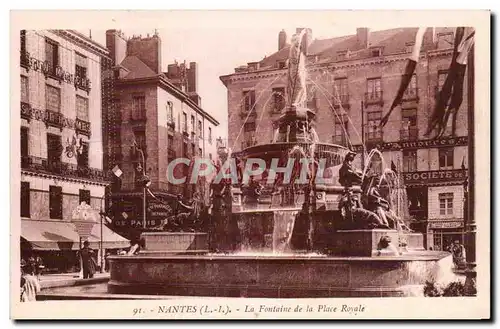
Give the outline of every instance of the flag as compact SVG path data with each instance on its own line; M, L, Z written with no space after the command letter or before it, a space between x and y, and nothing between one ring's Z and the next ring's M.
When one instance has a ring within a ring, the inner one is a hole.
M429 127L425 135L429 136L432 131L436 131L436 137L441 136L444 132L451 114L453 114L453 128L456 126L457 112L463 101L463 88L467 58L469 52L474 42L474 31L466 31L466 27L458 27L455 34L454 49L452 58L447 77L439 94L436 103L433 114L432 114Z
M120 166L116 165L115 166L112 170L113 174L117 177L120 178L123 173L119 167Z
M391 163L391 170L396 174L398 173L397 168L394 162L392 160Z
M417 31L413 48L411 56L408 60L403 76L402 76L399 88L395 98L388 112L382 119L380 123L382 127L386 125L391 114L394 108L401 104L402 99L407 88L410 83L414 73L417 64L419 59L423 38L426 28L419 28Z

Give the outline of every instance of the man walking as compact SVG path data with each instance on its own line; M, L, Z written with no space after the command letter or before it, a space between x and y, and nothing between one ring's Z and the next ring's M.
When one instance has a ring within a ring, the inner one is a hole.
M96 264L97 266L95 259L93 258L94 252L89 246L89 242L85 240L84 245L84 246L80 251L80 256L82 261L83 273L83 278L85 279L89 278L93 278L94 275L96 270Z

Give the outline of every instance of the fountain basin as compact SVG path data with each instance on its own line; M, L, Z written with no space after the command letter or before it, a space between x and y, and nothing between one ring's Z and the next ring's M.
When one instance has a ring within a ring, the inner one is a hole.
M163 256L111 256L109 259L111 267L111 277L108 283L108 292L114 294L129 294L246 297L280 298L347 297L374 297L405 296L408 286L423 285L426 280L438 280L451 263L451 256L448 252L430 251L413 251L400 256L356 257L337 257L301 254L272 256L274 255L193 255L185 257L179 255Z
M144 239L145 249L141 251L141 254L147 255L174 254L203 254L208 252L208 233L190 232L143 232L140 237Z

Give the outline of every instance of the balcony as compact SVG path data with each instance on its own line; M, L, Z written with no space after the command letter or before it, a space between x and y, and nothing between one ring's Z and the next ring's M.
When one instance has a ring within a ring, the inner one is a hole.
M85 121L77 118L75 122L75 129L77 133L82 134L88 137L90 137L91 133L91 129L90 122Z
M88 94L91 88L91 84L90 79L84 76L85 77L81 77L77 75L76 75L74 79L74 84L76 89L77 88L86 91L87 93Z
M415 89L406 89L406 91L404 92L402 100L405 101L419 101L418 92L418 88L413 88Z
M45 115L44 121L47 126L51 126L62 129L63 128L65 119L63 114L59 112L48 110L46 110Z
M409 128L400 130L400 139L403 141L413 141L418 140L418 135L419 131L417 127L411 127Z
M243 105L242 103L241 108L240 116L244 118L244 117L251 116L256 116L257 114L256 109L256 105L248 106L247 107L244 103Z
M257 143L256 139L252 139L252 140L243 141L241 142L241 146L242 150L249 147L256 145L257 145Z
M332 103L335 109L342 107L345 108L350 108L350 104L349 103L350 99L349 95L339 95L338 97L334 96L332 100Z
M341 135L334 135L332 138L333 145L334 144L344 146L346 146L347 148L348 145L346 136L343 134Z
M365 104L367 105L378 104L382 105L383 103L383 92L381 91L377 92L369 92L365 93Z
M21 165L22 169L43 174L53 174L60 175L66 178L84 178L96 181L108 181L105 172L99 169L83 166L79 166L59 161L59 160L48 161L47 159L33 156L23 156L21 159Z
M273 101L269 103L269 111L273 114L280 114L281 112L285 107L285 101L283 100L281 101Z
M29 121L32 117L32 109L30 104L25 102L21 102L20 108L21 110L21 118L25 119Z
M175 131L175 121L171 118L169 118L167 122L167 126L170 130Z
M365 142L382 142L383 140L383 132L381 131L376 131L372 132L366 132L365 135Z

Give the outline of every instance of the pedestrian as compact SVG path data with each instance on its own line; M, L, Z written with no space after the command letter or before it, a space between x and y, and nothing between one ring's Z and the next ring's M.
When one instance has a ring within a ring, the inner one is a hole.
M36 275L38 280L40 280L41 275L43 270L45 267L43 263L43 261L41 257L40 256L36 256L35 260L36 268Z
M95 274L97 265L95 260L93 256L94 256L94 251L89 247L89 243L90 242L86 241L84 242L84 246L80 251L80 256L82 261L83 273L83 278L85 279L89 278L93 278L94 274Z
M39 293L41 289L39 281L35 274L35 268L36 268L34 264L29 262L25 263L21 262L21 266L22 266L21 270L22 274L21 279L21 296L20 298L21 302L25 302L36 301L36 297L38 293Z

